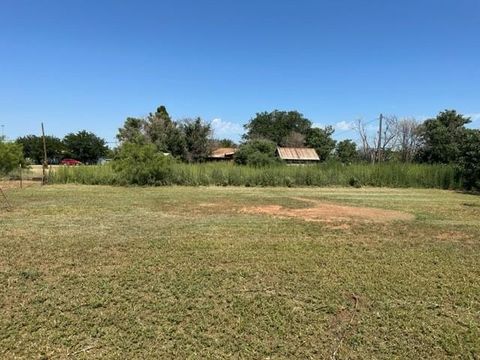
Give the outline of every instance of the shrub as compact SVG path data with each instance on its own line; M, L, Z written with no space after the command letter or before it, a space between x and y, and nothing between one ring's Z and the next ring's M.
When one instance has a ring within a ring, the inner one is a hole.
M272 165L279 162L275 155L276 147L275 143L271 141L267 140L253 140L241 145L235 155L235 163L242 165L249 165L258 167L263 166Z
M155 146L151 144L145 145L130 143L126 143L120 149L112 165L114 170L118 175L118 179L121 184L152 185L165 185L170 183L172 172L172 159L156 151Z
M16 143L5 143L0 137L0 176L6 175L15 169L20 165L24 166L25 162L23 156L23 151L21 145Z
M356 188L360 188L362 186L360 181L357 177L353 176L349 179L349 185Z

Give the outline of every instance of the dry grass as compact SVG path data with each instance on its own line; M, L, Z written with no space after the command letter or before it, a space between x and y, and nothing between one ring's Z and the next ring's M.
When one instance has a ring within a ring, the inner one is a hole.
M123 188L92 186L48 186L43 188L9 189L8 194L15 207L13 212L0 212L0 358L329 358L335 353L337 358L477 358L480 352L480 197L441 190L351 189L340 188L314 189L201 187ZM415 218L370 222L336 218L326 222L241 212L245 208L277 205L282 211L307 212L323 203L342 207L372 208L385 213L392 211L410 215Z
M309 208L288 208L277 205L267 205L242 208L242 212L254 214L266 214L278 217L290 217L299 218L308 221L319 221L328 223L335 222L343 222L347 224L358 221L369 222L378 222L383 223L398 220L402 220L406 221L413 220L414 216L411 214L399 211L355 206L348 206L329 203L302 198L291 198L293 199L307 202L313 204Z

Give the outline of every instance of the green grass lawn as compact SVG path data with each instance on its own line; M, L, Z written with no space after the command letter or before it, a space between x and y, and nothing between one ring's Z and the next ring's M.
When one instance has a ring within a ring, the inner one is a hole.
M91 186L56 185L6 191L16 209L10 213L0 209L0 358L242 358L263 359L300 358L385 358L436 359L449 357L476 358L480 357L480 197L448 191L407 189L186 187L130 188ZM405 212L413 215L413 219L388 221L347 218L308 221L298 217L280 217L243 211L263 206L278 205L288 209L310 208L313 204L301 199L360 207L369 207Z

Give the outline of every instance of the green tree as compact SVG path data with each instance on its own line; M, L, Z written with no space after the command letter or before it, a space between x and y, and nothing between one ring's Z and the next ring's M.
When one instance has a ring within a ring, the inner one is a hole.
M146 119L145 132L148 141L155 145L159 152L169 153L173 156L184 159L187 157L186 140L181 128L177 123L172 120L164 105L158 107L155 113L150 113Z
M353 162L357 160L358 158L357 146L356 143L349 139L345 140L344 140L337 143L335 152L338 159L340 161L343 163L348 164Z
M66 148L66 152L67 156L88 164L96 163L98 159L106 155L108 151L105 140L97 136L93 133L84 130L77 133L71 133L65 136L63 141Z
M145 128L146 124L145 120L137 118L128 117L125 122L123 127L118 129L117 139L122 143L132 143L145 144L146 142Z
M226 139L214 139L210 140L210 147L211 149L224 148L235 148L238 146L233 140L224 138Z
M289 140L293 133L304 135L306 135L310 129L312 124L310 120L306 119L302 114L296 111L281 111L275 110L269 113L265 112L259 113L244 126L247 132L244 136L245 140L266 139L272 141L277 145L285 145L285 142Z
M15 143L21 144L23 148L24 157L28 159L37 164L43 163L44 152L43 143L43 138L35 135L28 135L26 136L17 138ZM65 147L61 139L53 136L45 136L45 139L47 151L47 158L49 163L58 163L61 159L65 151Z
M210 124L204 122L199 117L194 120L186 120L182 123L181 128L185 137L186 142L187 156L187 161L192 162L201 162L206 160L210 153L210 138L212 131Z
M164 105L157 108L156 113L150 113L147 117L146 121L145 130L146 135L150 142L154 144L159 152L169 152L167 141L167 133L170 129L168 128L175 127Z
M306 145L315 149L321 161L325 161L330 157L332 153L335 148L336 141L332 139L332 137L334 130L332 126L327 126L324 128L312 128L307 132L306 139Z
M461 152L460 148L465 135L466 130L465 125L471 122L469 118L465 117L454 110L446 110L439 113L436 118L426 120L419 129L421 140L423 145L419 152L419 156L422 161L430 163L451 163L457 161Z
M238 150L235 154L234 159L235 163L243 165L260 166L272 165L279 162L279 161L275 154L276 152L276 144L269 140L261 139L249 141L241 145Z
M177 123L173 123L173 126L169 126L166 130L166 146L167 152L171 154L172 156L183 160L187 159L187 142L184 133L181 128Z
M459 169L465 188L470 189L480 189L480 130L467 129L464 133L464 138L460 147L460 154L458 163Z
M20 165L24 167L25 163L21 144L15 143L9 143L5 142L3 138L0 137L0 176L6 175L18 167Z

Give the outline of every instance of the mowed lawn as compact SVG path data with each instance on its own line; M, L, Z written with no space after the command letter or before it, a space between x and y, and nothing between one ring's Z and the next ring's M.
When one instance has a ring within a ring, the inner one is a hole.
M9 189L7 193L15 207L13 212L0 211L0 358L123 358L262 359L383 358L438 359L451 357L476 359L480 357L480 196L437 190L354 188L265 188L187 187L132 188L66 185ZM323 203L330 206L316 216L311 207L321 208ZM369 219L354 214L371 211Z

